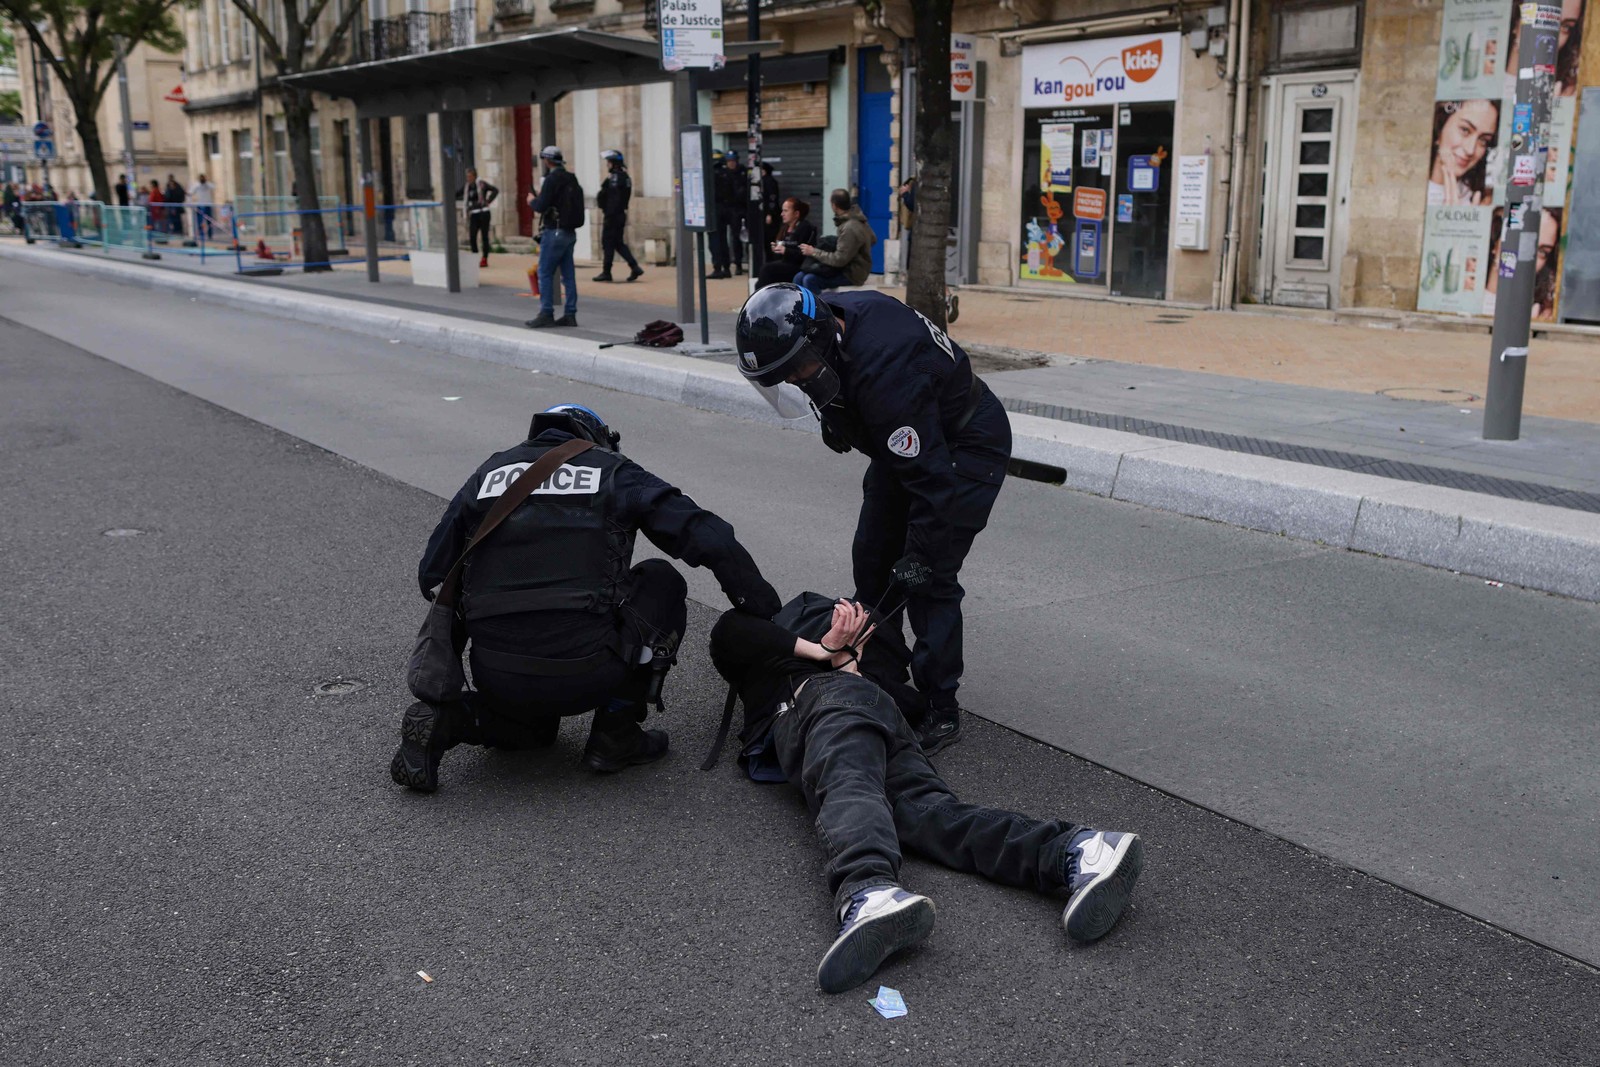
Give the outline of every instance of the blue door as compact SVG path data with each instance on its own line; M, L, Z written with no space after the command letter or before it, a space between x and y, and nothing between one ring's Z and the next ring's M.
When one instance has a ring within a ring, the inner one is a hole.
M891 151L893 131L891 112L892 88L887 69L880 60L881 48L863 49L859 54L859 99L857 156L859 163L859 204L878 239L872 250L871 269L874 274L884 271L884 242L889 236L894 204L891 183Z

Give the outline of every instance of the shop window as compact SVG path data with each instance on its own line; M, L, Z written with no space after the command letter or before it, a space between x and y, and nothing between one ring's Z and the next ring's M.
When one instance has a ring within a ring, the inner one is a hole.
M1272 15L1270 72L1359 65L1361 42L1363 6L1360 0L1302 0L1278 4Z

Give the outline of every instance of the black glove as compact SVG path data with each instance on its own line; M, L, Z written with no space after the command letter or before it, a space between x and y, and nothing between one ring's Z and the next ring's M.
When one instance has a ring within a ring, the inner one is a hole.
M914 591L927 584L932 576L932 568L923 558L915 554L908 554L895 564L892 569L892 576L909 591Z
M754 583L747 585L740 594L729 593L730 600L735 610L764 619L771 619L782 607L782 603L775 589L763 579L758 577Z
M822 440L829 448L837 453L843 454L852 451L851 446L847 440L832 429L827 421L823 419L820 424L820 429Z

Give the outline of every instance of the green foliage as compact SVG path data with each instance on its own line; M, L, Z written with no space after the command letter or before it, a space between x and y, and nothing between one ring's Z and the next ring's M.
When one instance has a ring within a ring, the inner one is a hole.
M21 93L16 90L0 91L0 119L16 121L20 121L22 117L21 102Z

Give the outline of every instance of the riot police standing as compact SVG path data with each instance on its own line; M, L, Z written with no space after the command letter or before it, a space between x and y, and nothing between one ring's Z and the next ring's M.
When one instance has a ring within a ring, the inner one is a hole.
M402 718L402 742L390 766L395 782L426 793L436 789L442 752L462 743L519 749L554 743L563 717L596 711L582 762L595 771L613 771L661 758L669 745L665 731L641 728L649 701L660 705L660 683L673 662L686 623L686 581L669 563L655 558L632 565L635 534L641 530L659 549L689 564L711 568L735 608L769 618L781 604L728 523L616 451L619 438L591 409L563 404L534 416L527 440L483 462L451 501L432 535L419 567L419 585L430 600L500 495L548 451L578 440L591 446L562 463L466 557L461 585L459 645L470 639L468 658L475 690L455 704L414 703Z
M736 328L740 370L749 381L767 389L788 381L804 390L821 421L823 440L836 451L860 450L870 458L852 553L856 601L887 606L896 596L909 595L907 611L916 646L907 650L899 624L891 625L874 643L862 669L894 694L908 718L919 722L919 739L929 755L955 742L960 734L959 682L963 671L960 568L977 534L983 530L1004 479L1011 450L1011 429L1003 406L974 372L964 351L941 329L894 297L871 291L817 295L790 283L760 289L744 304ZM910 693L902 685L907 665L916 688Z
M631 178L627 170L622 152L616 149L607 149L601 154L608 167L608 173L596 196L596 205L602 213L602 271L592 279L596 282L613 282L611 271L614 256L619 255L631 270L625 281L632 282L645 274L625 242L625 230L632 189Z

